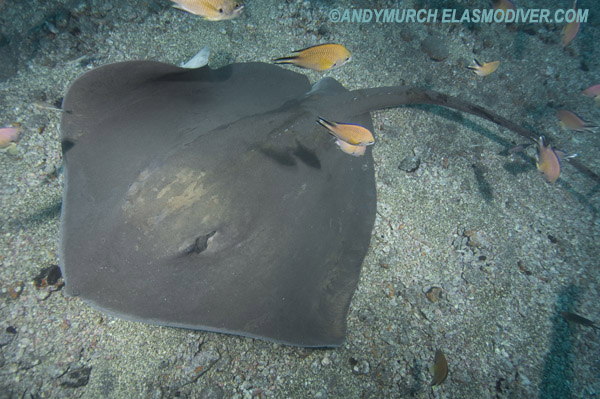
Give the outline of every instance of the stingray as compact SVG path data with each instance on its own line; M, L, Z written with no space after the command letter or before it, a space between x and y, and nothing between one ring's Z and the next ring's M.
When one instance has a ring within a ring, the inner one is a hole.
M342 153L326 131L315 122L319 117L373 128L369 111L412 103L441 105L481 116L534 140L536 135L483 108L437 92L404 87L389 87L349 91L332 78L324 78L312 87L304 75L273 65L261 63L233 64L216 70L206 67L191 70L153 61L132 61L101 66L76 79L65 96L61 126L65 185L61 216L60 261L68 295L78 296L97 309L118 317L153 324L234 334L299 346L324 347L339 346L345 338L347 313L370 242L376 212L376 194L372 147L361 158Z

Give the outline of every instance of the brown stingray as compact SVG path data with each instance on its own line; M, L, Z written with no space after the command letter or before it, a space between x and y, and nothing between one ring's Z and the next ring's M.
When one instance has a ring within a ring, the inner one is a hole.
M369 111L410 103L438 104L482 116L533 139L537 136L484 109L435 92L397 87L348 91L333 79L325 78L312 88L304 75L263 63L234 64L214 71L207 67L191 70L151 61L137 61L106 65L87 73L75 81L65 97L61 129L65 168L65 189L61 222L60 260L68 294L79 296L96 308L123 318L155 324L236 334L301 346L338 346L344 341L347 312L369 244L375 216L376 196L373 162L370 146L363 157L352 157L339 150L324 129L315 123L318 117L372 127Z

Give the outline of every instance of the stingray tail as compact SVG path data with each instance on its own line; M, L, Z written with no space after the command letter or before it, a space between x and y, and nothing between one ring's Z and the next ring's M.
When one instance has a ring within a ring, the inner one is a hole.
M472 114L488 120L506 128L536 143L539 135L505 118L478 105L463 100L459 98L440 93L435 91L397 86L350 91L347 95L347 100L345 104L337 104L354 114L361 114L367 112L409 104L428 104L441 106ZM570 164L595 181L600 183L600 176L576 160L572 160Z

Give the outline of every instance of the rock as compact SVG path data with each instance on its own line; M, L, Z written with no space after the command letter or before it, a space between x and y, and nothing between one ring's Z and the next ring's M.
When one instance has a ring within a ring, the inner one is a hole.
M443 40L441 38L433 36L429 36L421 42L421 50L429 56L433 60L438 62L446 59L449 55L449 51Z
M400 163L398 167L401 170L403 170L408 173L411 173L415 171L419 168L420 164L420 160L418 157L414 156L406 156Z
M425 294L428 300L434 303L439 301L442 297L442 289L439 287L434 286L429 289Z
M70 371L61 378L60 385L67 388L76 388L84 386L88 384L91 371L93 367L82 367Z

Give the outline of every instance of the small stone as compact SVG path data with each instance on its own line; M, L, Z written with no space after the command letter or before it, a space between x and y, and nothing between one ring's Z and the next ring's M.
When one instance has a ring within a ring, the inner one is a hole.
M469 247L489 249L492 248L492 245L483 232L472 230L468 230L463 233L463 236L468 238L467 243Z
M442 61L449 57L449 51L447 47L442 39L438 37L431 36L421 41L421 50L429 56L432 60L437 61Z
M425 294L428 300L434 303L435 303L442 299L442 289L439 287L434 286L429 289Z
M212 348L208 348L201 351L194 355L189 364L183 368L184 374L189 378L195 378L203 374L211 368L214 364L220 357L219 353L216 349Z
M528 276L532 275L533 274L520 259L517 264L519 269L521 272L522 273Z
M61 378L60 385L64 387L71 388L76 388L84 386L88 384L91 371L93 367L84 367L76 369L70 371Z
M374 322L375 318L374 314L373 313L370 309L361 309L358 316L360 321L367 323L365 324L370 324Z
M389 269L390 267L390 263L391 263L389 259L387 258L383 258L379 260L379 266L385 269Z
M17 331L14 326L8 326L4 331L0 332L0 347L5 346L12 342L15 338Z
M412 156L408 156L403 159L400 163L398 167L399 169L404 171L408 173L411 173L415 171L419 168L420 164L420 160L418 157Z
M319 35L323 36L329 33L329 30L327 25L325 24L321 24L323 25L320 25L317 31Z
M61 271L58 265L52 265L42 269L38 275L34 279L34 285L38 288L43 288L48 286L57 285L61 285L62 279Z
M22 293L24 289L24 285L23 282L15 282L9 289L9 294L12 299L17 299Z
M203 389L200 393L199 397L202 399L221 399L225 397L225 395L223 389L217 385L212 385L208 387Z
M312 397L315 399L325 399L327 398L327 394L324 390L320 390Z
M66 320L63 320L59 326L63 331L66 330L68 330L71 326L71 325L70 321L65 319Z
M551 66L546 66L546 69L542 71L544 75L549 77L554 75L555 73L555 69Z
M358 361L353 367L352 370L353 374L358 375L365 375L369 373L370 369L370 364L365 360L360 360L362 361Z
M70 17L69 11L65 9L59 9L55 15L54 18L55 23L56 27L62 30L66 29L68 25Z

